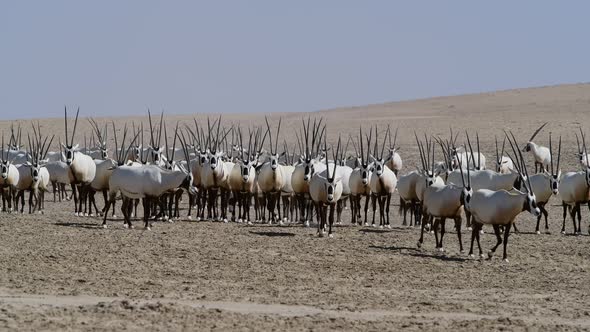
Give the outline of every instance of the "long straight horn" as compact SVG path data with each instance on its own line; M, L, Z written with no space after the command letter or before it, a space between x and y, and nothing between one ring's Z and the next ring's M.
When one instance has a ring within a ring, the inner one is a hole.
M267 127L267 131L269 136L270 148L270 153L273 154L275 153L272 150L273 146L272 141L272 135L270 127L268 120L268 119L265 115L265 120Z
M499 164L501 163L501 160L499 155L498 144L497 136L495 134L494 138L495 136L495 145L496 159L496 163Z
M162 132L163 121L164 111L162 111L159 125L158 138L157 147L160 147L161 142Z
M382 147L381 152L380 159L383 159L384 152L385 150L385 146L387 142L388 137L390 133L390 126L388 125L386 133L384 138Z
M368 135L365 134L365 137L367 141L367 148L366 159L365 159L367 164L369 164L370 157L370 153L372 140L372 129L371 127Z
M359 137L360 137L359 141L361 156L361 161L363 165L363 167L366 163L364 153L363 135L362 132L362 126L359 126Z
M477 164L477 169L480 170L481 168L481 159L480 146L478 133L476 131L476 138L477 150L478 156L477 154L478 159Z
M556 174L555 174L556 176L558 172L559 174L560 169L560 165L561 147L561 137L560 135L559 140L558 153L556 169Z
M1 149L0 160L4 161L8 159L6 155L6 157L4 156L5 152L5 147L4 142L5 144L4 137L4 131L2 131L2 144Z
M150 146L155 147L156 143L154 137L154 133L152 121L151 114L150 110L148 108L148 117L150 129Z
M396 127L396 129L393 142L393 146L390 147L393 149L395 149L396 145L397 138L398 134L398 129L400 128Z
M552 141L552 134L550 131L549 136L549 141L550 159L550 166L552 176L554 173L555 175L554 170L554 160L553 156Z
M339 136L337 146L337 148L333 160L334 158L334 164L332 176L331 181L334 181L338 164L336 161L338 159L341 146L341 138L339 134Z
M415 137L417 145L418 145L419 153L422 166L423 171L424 170L427 170L426 164L423 151L423 148L420 142L416 133L415 131L414 133Z
M73 131L72 133L71 144L73 147L77 125L79 114L79 106L77 109L75 121Z
M114 137L116 156L118 164L121 165L122 163L122 149L119 149L118 142L115 125L114 121L112 121L113 135Z
M465 132L467 139L470 151L471 159L471 161L475 167L474 153L473 152L472 145L471 145L469 136L466 130ZM468 158L466 167L469 168L469 158Z
M328 180L330 180L330 173L328 159L327 155L326 155L325 159L326 169L326 175ZM324 142L324 150L327 151L327 139L325 139ZM327 152L325 153L327 154Z
M580 145L579 138L577 134L577 132L575 135L577 143L578 153L579 154L580 154L581 156L582 152Z
M277 131L277 132L275 140L275 154L278 153L278 145L280 130L281 129L282 117L280 117L279 120Z
M67 106L64 106L64 116L65 132L66 146L70 147L69 146L68 139L68 134L67 117Z
M548 123L549 122L546 122L535 131L529 140L530 143L536 136Z

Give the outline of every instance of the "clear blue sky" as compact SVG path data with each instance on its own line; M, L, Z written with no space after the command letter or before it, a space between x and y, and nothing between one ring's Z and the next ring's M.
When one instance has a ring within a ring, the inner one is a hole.
M61 116L64 105L79 106L83 115L145 114L148 107L156 111L164 109L169 113L220 112L266 112L305 111L434 96L533 86L590 81L590 1L232 1L4 1L0 6L0 119Z

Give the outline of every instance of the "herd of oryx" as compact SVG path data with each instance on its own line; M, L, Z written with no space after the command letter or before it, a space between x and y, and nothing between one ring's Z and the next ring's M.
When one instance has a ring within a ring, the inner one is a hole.
M281 120L272 125L266 117L264 126L244 129L238 125L222 126L221 117L201 123L175 124L174 132L168 132L163 113L155 124L148 110L149 129L142 124L117 128L114 122L99 125L93 118L88 119L93 131L90 146L80 147L75 138L79 114L78 110L70 133L68 114L65 110L65 141L43 133L38 122L26 136L26 150L21 143L23 136L22 128L12 125L8 145L2 136L0 192L4 211L24 211L25 192L29 192L28 213L44 212L45 193L52 187L54 200L73 199L75 215L83 216L102 215L105 229L109 210L115 215L115 205L119 196L125 227L130 227L141 201L145 227L150 230L152 220L180 219L179 207L184 191L188 193L188 220L195 208L196 220L279 223L299 221L307 226L316 218L319 236L333 236L332 224L342 222L342 213L349 201L352 224L375 224L375 216L379 216L379 227L390 227L391 197L396 191L400 196L399 213L403 215L403 225L416 225L422 226L418 246L422 245L425 231L435 232L436 249L442 251L446 219L453 219L462 252L461 227L463 214L471 233L470 256L476 240L481 255L480 235L484 224L492 225L497 241L489 256L503 243L503 256L505 260L509 234L518 214L526 210L537 217L536 232L543 216L548 231L546 204L556 194L563 203L563 234L568 210L573 222L575 235L581 233L581 205L589 202L590 172L584 132L577 136L579 161L583 170L560 173L561 137L555 143L549 133L549 147L534 144L533 140L546 124L537 129L525 145L520 146L512 132L504 132L501 147L496 137L495 170L486 169L486 158L480 151L478 134L473 141L466 131L464 144L457 144L458 133L445 137L414 134L420 157L419 169L402 175L402 161L396 145L397 131L372 127L338 139L335 145L328 144L326 126L323 119L303 119L300 128L295 128L296 144L288 144L281 136ZM529 176L522 152L533 153L536 173ZM96 192L102 192L105 207L97 209L95 197ZM108 138L110 131L115 148L109 159ZM61 151L49 151L54 142L59 144ZM144 135L150 143L144 146ZM367 215L371 206L372 219Z

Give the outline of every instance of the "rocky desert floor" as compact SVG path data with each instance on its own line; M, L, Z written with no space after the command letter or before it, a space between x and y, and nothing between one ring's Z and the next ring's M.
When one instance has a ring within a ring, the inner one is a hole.
M123 229L121 218L108 220L108 229L101 228L99 218L73 216L73 202L54 203L49 192L44 215L0 214L0 330L385 330L571 330L590 330L590 237L588 233L588 210L583 208L583 235L573 236L570 218L566 219L567 235L561 235L562 205L556 196L548 203L550 234L535 234L535 218L524 211L516 220L520 233L510 235L508 251L510 263L502 262L499 252L492 260L473 259L460 252L455 231L448 222L444 254L434 250L434 235L427 234L423 248L417 248L418 228L402 227L397 211L397 196L392 199L392 229L350 225L350 214L346 211L343 224L335 228L335 238L318 238L315 228L306 228L299 224L274 225L225 223L202 221L155 222L151 231L145 231L137 220L135 229ZM581 84L440 98L334 110L311 113L326 118L330 140L340 134L356 134L359 125L387 124L400 128L398 139L405 164L402 174L416 168L419 156L413 140L413 132L447 136L449 127L479 133L483 152L493 161L495 135L502 138L502 129L512 129L522 145L543 122L550 122L535 140L547 145L548 132L563 136L562 171L578 170L574 132L590 123L590 85ZM291 139L304 114L284 114L284 137ZM263 115L239 115L223 117L227 121L245 125L263 122ZM40 119L43 130L63 136L63 119ZM491 247L496 239L489 228L481 240L485 251ZM470 232L464 231L463 244L468 252ZM192 116L168 116L172 120L192 120ZM117 118L117 124L141 118ZM85 120L80 122L81 133L89 128ZM1 122L4 131L11 122Z

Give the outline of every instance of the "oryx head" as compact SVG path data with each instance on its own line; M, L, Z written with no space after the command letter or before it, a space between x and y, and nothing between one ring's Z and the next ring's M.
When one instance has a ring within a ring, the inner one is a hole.
M162 161L162 152L164 151L164 147L161 144L162 131L164 122L163 117L164 112L162 111L159 124L159 128L157 132L157 141L155 138L154 133L154 129L152 124L151 113L148 108L148 116L150 128L150 143L149 145L150 155L153 163L159 165Z
M536 136L548 123L549 122L546 122L537 129L530 138L527 143L522 150L524 152L530 152L533 148L535 145L535 143L533 143L533 140Z
M328 164L328 160L326 157L326 175L325 188L327 196L326 199L328 203L334 203L336 199L335 198L336 187L341 178L336 172L338 164L335 161L333 164L333 168L331 173L330 170L330 165ZM336 150L333 156L334 161L338 159L340 149L341 141L340 137L339 137ZM326 139L324 142L324 148L327 152L327 146Z
M278 125L273 145L273 136L271 132L270 125L266 116L265 118L267 129L267 134L268 132L270 147L269 145L268 160L270 166L273 171L277 169L279 165L279 159L285 155L286 150L279 154L278 151L278 139L280 131L281 126L282 118L279 119Z
M301 156L298 162L304 166L304 181L309 182L315 173L315 165L317 162L316 158L319 153L321 138L323 135L323 129L320 136L320 129L322 129L322 123L323 119L318 120L314 118L313 127L310 128L312 118L308 117L307 122L302 118L302 128L301 139L296 131L297 141L301 155Z
M7 179L10 166L11 163L9 159L9 155L8 151L5 151L4 138L4 133L2 133L2 144L0 152L0 174L1 178L5 180Z
M67 108L65 108L65 133L66 145L62 144L64 151L65 162L69 167L74 162L79 146L78 144L74 145L73 143L76 131L78 118L79 114L79 107L77 110L74 126L72 133L71 138L68 137L68 125L67 112Z
M538 217L541 213L540 209L536 201L535 195L533 191L528 172L524 159L522 155L522 151L518 148L518 144L512 132L510 132L510 137L505 131L505 134L508 139L516 159L516 163L513 157L509 156L512 160L521 180L523 192L526 196L525 203L524 201L523 212L525 210ZM536 131L538 132L544 125Z
M561 174L560 164L561 146L561 135L559 138L557 161L554 168L554 155L552 145L552 137L550 132L549 134L549 147L551 160L550 171L551 169L550 180L550 187L553 194L556 195L559 193L559 185Z
M426 188L432 186L436 181L439 174L435 168L434 156L435 150L435 145L432 139L430 139L425 135L424 139L426 144L426 149L423 143L419 140L417 135L414 131L416 141L418 146L422 165L422 169L419 170L426 184Z
M374 155L368 155L372 161L373 165L373 172L379 177L381 177L386 167L385 162L386 162L384 158L385 147L388 137L390 133L390 126L388 125L386 132L381 149L380 154L378 148L378 133L377 126L375 126L375 138L374 151Z

